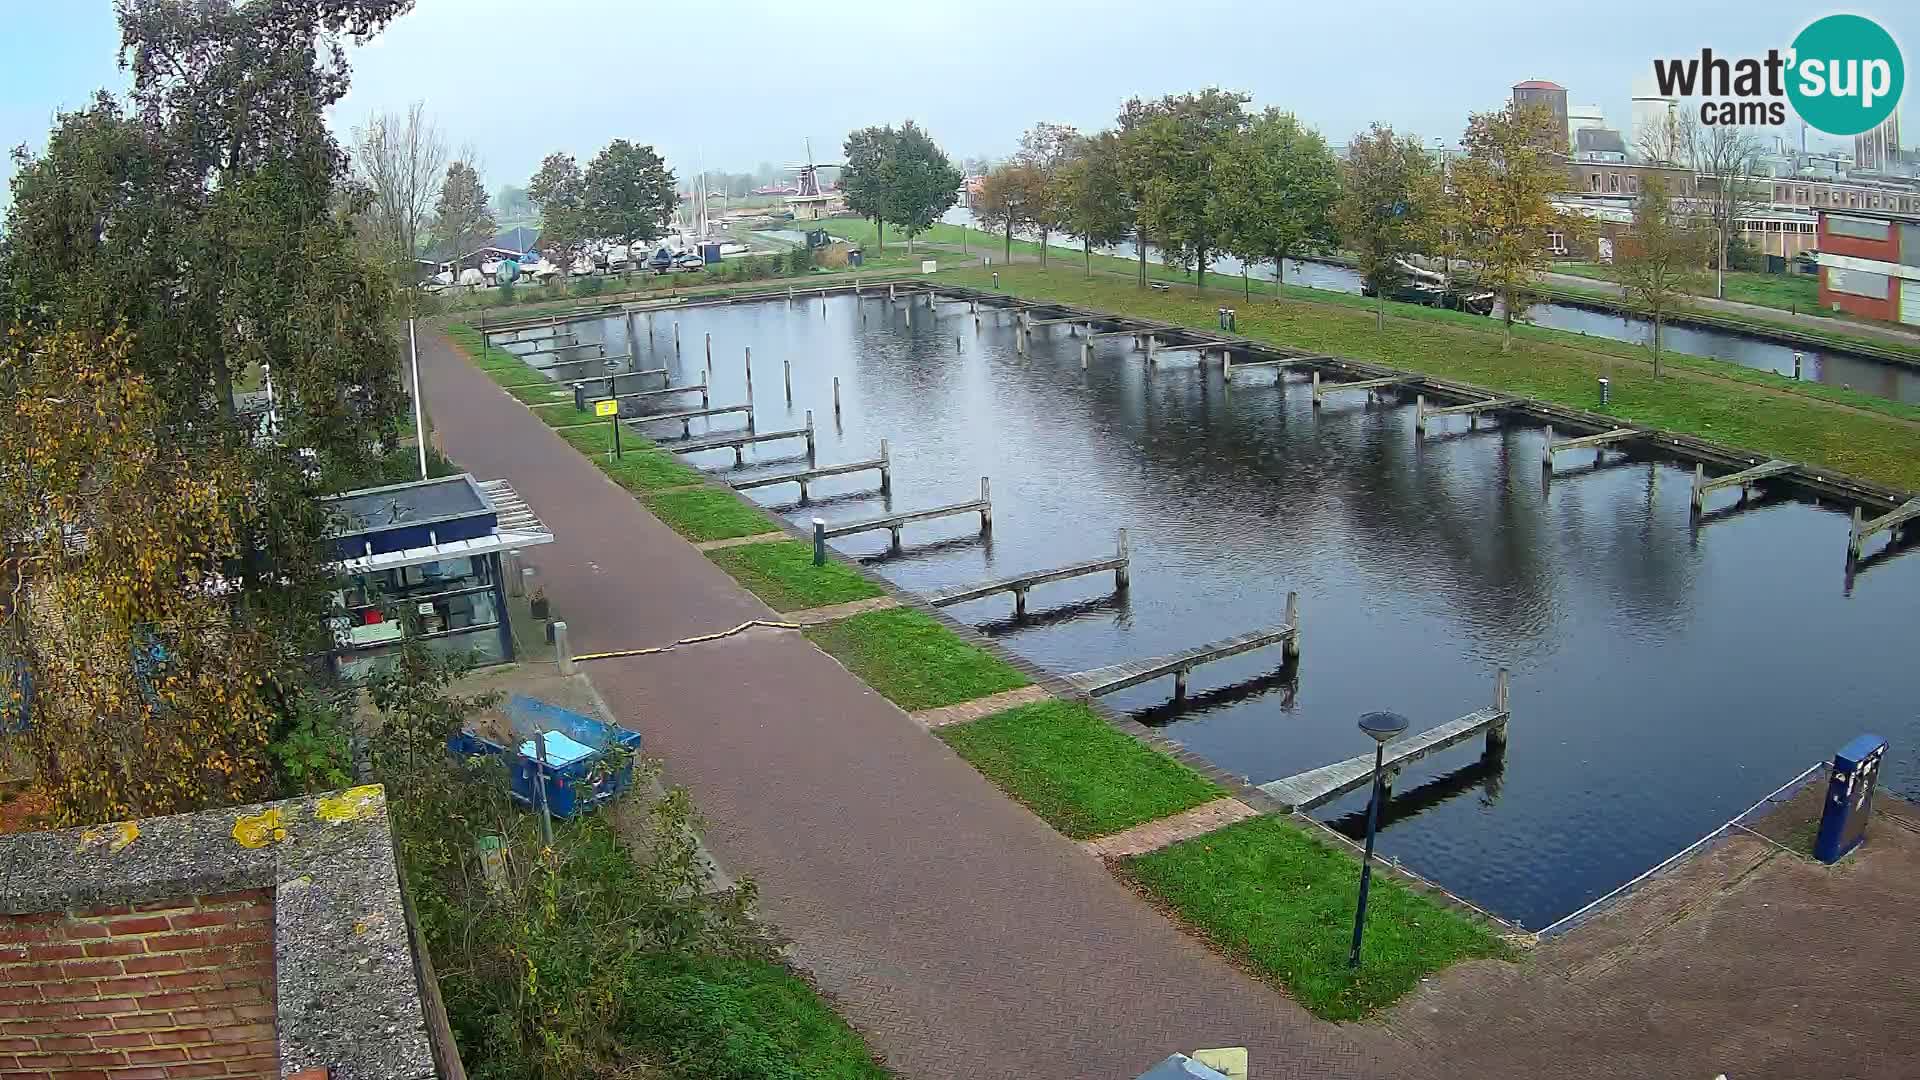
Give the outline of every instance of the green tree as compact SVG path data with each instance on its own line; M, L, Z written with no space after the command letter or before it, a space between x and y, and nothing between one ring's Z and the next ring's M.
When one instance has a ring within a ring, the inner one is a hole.
M1664 322L1673 312L1683 306L1687 297L1700 290L1700 267L1712 247L1707 229L1678 211L1667 192L1665 178L1652 170L1642 181L1631 233L1616 242L1612 270L1629 303L1646 316L1654 328L1650 344L1655 378L1661 377Z
M1073 156L1079 133L1071 126L1042 122L1036 124L1022 135L1020 149L1014 160L1027 169L1033 180L1027 208L1027 219L1038 234L1040 246L1039 258L1042 266L1047 264L1049 235L1063 228L1066 217L1060 174Z
M528 184L527 195L541 217L541 245L551 256L564 274L570 266L575 248L587 235L584 175L571 155L556 152L548 156Z
M1120 137L1110 130L1077 140L1072 157L1061 169L1057 178L1059 204L1063 212L1062 227L1067 233L1081 239L1087 277L1091 275L1091 250L1093 246L1109 246L1124 241L1132 230L1133 211L1128 199Z
M1415 251L1431 226L1438 189L1437 173L1426 153L1414 138L1396 136L1392 129L1377 123L1351 140L1343 172L1342 194L1335 206L1334 218L1346 246L1353 251L1365 285L1375 295L1377 321L1384 326L1384 297L1406 278L1406 257Z
M1004 262L1011 263L1011 241L1015 231L1033 226L1033 206L1042 181L1030 166L1016 162L1009 162L993 168L983 178L977 194L971 201L971 212L983 230L1001 229L1004 239Z
M616 139L600 152L587 167L584 179L587 214L596 235L628 245L656 240L677 204L675 177L653 147Z
M1220 249L1218 215L1212 173L1215 151L1248 123L1243 107L1250 98L1244 94L1209 88L1199 92L1165 96L1157 101L1129 100L1119 117L1130 189L1136 209L1136 240L1154 242L1167 265L1195 267L1199 287L1204 289L1207 265ZM1139 252L1139 280L1145 286L1145 250Z
M445 142L420 103L413 104L404 115L387 111L371 115L364 126L355 130L352 152L356 178L367 188L371 198L364 216L375 247L382 252L396 280L410 285L414 280L414 260L421 255L423 235L436 201L447 152Z
M920 127L910 120L903 123L889 149L888 161L883 173L887 183L883 216L907 235L910 251L915 237L926 230L957 202L961 175L944 153Z
M43 767L65 777L103 769L91 794L69 788L65 817L164 811L253 798L264 791L265 747L289 722L318 648L331 578L319 493L378 476L405 410L392 325L393 282L364 257L354 224L367 205L323 116L346 90L345 43L366 40L408 5L367 0L249 3L128 0L117 6L132 85L127 108L103 92L86 110L60 115L41 155L20 154L0 249L0 320L10 331L0 370L0 441L9 460L7 577L14 596L37 599L8 609L11 653L33 676L35 710L47 709ZM237 408L234 384L272 372L273 420ZM72 666L80 657L111 659L92 685ZM201 745L218 776L188 760ZM65 536L77 549L62 555L44 545ZM140 775L167 762L167 777Z
M1340 192L1338 161L1318 132L1304 126L1290 113L1268 108L1245 130L1231 135L1216 153L1214 170L1223 248L1247 264L1263 261L1274 262L1276 283L1284 280L1284 262L1289 258L1331 250L1338 241L1331 217Z
M458 160L449 164L436 205L435 233L450 256L458 258L474 251L491 240L499 230L477 168L468 160Z
M1509 106L1499 111L1472 115L1462 145L1465 154L1452 167L1449 193L1451 208L1444 221L1457 229L1461 254L1482 281L1497 292L1503 304L1502 352L1510 351L1512 323L1527 307L1528 288L1550 261L1547 246L1549 232L1584 233L1586 219L1560 212L1549 197L1567 186L1564 146L1558 145L1558 123L1544 106Z
M878 248L884 251L884 229L888 219L888 197L894 160L893 147L899 136L891 127L869 126L850 133L844 145L845 165L840 174L838 185L850 210L875 224Z

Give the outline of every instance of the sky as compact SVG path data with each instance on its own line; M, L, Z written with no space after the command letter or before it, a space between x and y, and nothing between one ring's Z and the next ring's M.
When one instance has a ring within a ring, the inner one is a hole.
M816 160L832 161L849 129L913 118L954 157L1002 156L1029 124L1044 120L1095 130L1110 123L1125 99L1218 85L1295 112L1338 146L1376 120L1431 141L1456 142L1470 112L1498 108L1521 79L1549 79L1569 88L1571 104L1599 104L1611 124L1626 133L1632 84L1656 57L1697 55L1703 45L1737 57L1785 46L1804 23L1830 10L1785 0L1704 3L1668 0L1615 0L1607 5L1481 0L1412 4L1313 0L970 0L965 5L906 0L664 2L653 0L423 0L378 40L353 51L354 86L331 118L343 138L370 114L422 101L454 147L472 146L489 188L524 183L547 153L566 150L584 162L614 137L653 144L683 177L701 169L737 171L801 161L810 138ZM109 0L46 4L2 0L9 27L0 40L0 142L39 149L58 109L82 106L95 88L124 89ZM1910 65L1920 58L1920 4L1877 0L1841 9L1874 17L1900 41Z

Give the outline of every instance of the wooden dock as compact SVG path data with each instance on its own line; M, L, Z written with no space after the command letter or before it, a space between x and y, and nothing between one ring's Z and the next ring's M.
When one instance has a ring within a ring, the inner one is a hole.
M1849 563L1861 559L1866 541L1872 536L1883 531L1892 532L1895 542L1899 540L1906 524L1920 518L1920 497L1916 497L1880 517L1864 520L1861 508L1856 505L1852 512L1848 554Z
M701 396L703 409L710 405L708 385L704 382L677 387L671 386L659 389L586 397L587 402L603 400L613 400L620 401L649 399L694 392L698 392Z
M572 344L552 346L515 353L518 357L522 358L567 352L579 349L598 348L604 353L606 346L604 342L580 342Z
M1555 442L1553 429L1550 425L1546 430L1546 438L1542 461L1542 468L1551 470L1555 453L1584 448L1599 448L1642 437L1644 433L1634 428L1616 428L1596 434Z
M661 446L677 454L689 454L718 449L733 449L736 456L736 466L744 464L744 449L747 445L791 439L805 439L809 460L814 456L816 446L812 411L806 412L806 424L804 428L762 433L749 432L711 437L676 443L666 443Z
M533 344L565 338L577 338L577 333L572 331L562 331L540 336L523 338L518 337L496 342L489 342L496 347L503 348L510 345Z
M1036 571L939 591L928 595L926 599L931 606L944 607L990 596L1003 592L1013 592L1015 599L1015 618L1025 618L1027 593L1033 586L1110 571L1115 573L1115 591L1124 593L1130 587L1129 550L1126 530L1122 527L1118 534L1116 554L1046 570Z
M1312 388L1312 403L1315 408L1321 407L1325 394L1338 391L1374 390L1402 384L1408 381L1403 377L1391 377L1366 379L1333 383L1323 383L1320 372L1316 369L1313 373Z
M886 530L890 533L891 547L897 550L901 545L901 530L904 525L916 522L972 513L980 514L980 528L983 533L992 531L992 523L989 478L982 476L979 499L929 509L884 515L866 519L830 524L816 518L814 524L817 549L827 539L871 531Z
M616 372L600 375L562 380L553 380L555 385L568 387L587 384L606 383L613 379L630 378L657 375L670 380L670 373L668 369L660 368L631 371Z
M1424 395L1416 395L1416 432L1421 435L1426 434L1428 419L1441 416L1468 415L1476 419L1479 413L1514 407L1522 403L1522 399L1514 397L1494 397L1448 406L1428 409Z
M1284 379L1285 372L1288 368L1299 365L1330 360L1333 357L1318 355L1278 357L1261 360L1234 362L1230 351L1227 351L1222 374L1229 377L1237 370L1256 368L1271 368L1275 370L1277 379Z
M809 486L812 481L822 478L873 470L878 471L880 478L879 494L886 495L891 492L891 475L890 456L887 440L881 439L879 457L871 460L845 463L730 482L730 486L737 490L745 490L791 483L798 484L801 504L808 502L810 497Z
M1196 666L1276 644L1283 645L1283 660L1290 661L1298 655L1297 593L1289 592L1287 600L1287 621L1283 625L1254 631L1168 655L1118 663L1067 675L1063 680L1089 696L1102 696L1171 674L1175 680L1175 700L1184 699L1188 674Z
M1494 705L1399 740L1387 746L1383 764L1390 796L1392 779L1403 768L1427 756L1484 733L1489 755L1504 752L1509 717L1507 671L1501 668L1496 677ZM1375 764L1374 754L1361 754L1345 760L1259 785L1260 790L1276 800L1288 812L1307 812L1345 794L1370 785Z
M732 405L664 413L636 415L622 418L632 425L666 421L680 421L683 429L683 438L690 435L690 424L692 419L743 413L748 417L748 433L753 431L752 407L748 405Z
M1697 516L1703 512L1705 496L1711 491L1738 486L1744 492L1752 485L1763 480L1784 475L1798 467L1795 463L1782 460L1771 460L1737 472L1710 479L1706 478L1704 464L1696 463L1692 487L1691 505L1692 513Z

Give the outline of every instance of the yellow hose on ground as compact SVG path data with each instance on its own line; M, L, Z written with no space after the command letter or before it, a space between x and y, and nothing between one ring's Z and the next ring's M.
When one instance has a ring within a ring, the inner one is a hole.
M801 624L760 620L750 620L725 631L683 639L664 646L603 652L579 655L573 658L575 662L665 653L682 646L722 639L755 627L792 630L802 629Z

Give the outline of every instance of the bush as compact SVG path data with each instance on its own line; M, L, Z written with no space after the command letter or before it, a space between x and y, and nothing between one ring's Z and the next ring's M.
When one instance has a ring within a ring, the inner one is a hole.
M573 296L579 298L586 298L600 295L605 289L605 280L598 276L587 276L574 283L571 291Z
M376 778L385 785L405 885L414 903L460 1051L474 1080L579 1080L618 1075L695 1075L720 1078L883 1077L858 1037L778 960L778 941L749 915L757 893L751 879L711 892L696 839L703 824L681 788L643 807L631 797L574 821L555 821L552 845L542 845L536 817L512 804L500 760L449 757L445 741L485 699L455 697L447 689L457 669L410 641L392 672L373 678L368 687L380 724L370 749ZM635 790L651 787L652 766L638 763ZM479 852L483 840L502 856L491 862Z
M812 250L803 244L792 249L786 254L787 272L793 275L802 275L811 271L813 264L813 255Z
M516 298L517 293L516 286L513 282L504 282L497 287L495 297L495 306L503 307L512 305L518 302Z

